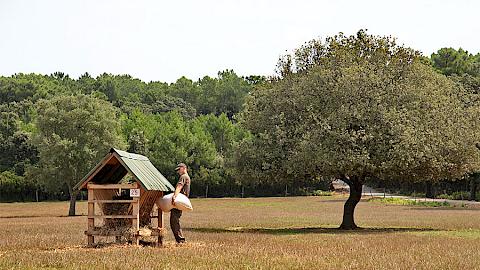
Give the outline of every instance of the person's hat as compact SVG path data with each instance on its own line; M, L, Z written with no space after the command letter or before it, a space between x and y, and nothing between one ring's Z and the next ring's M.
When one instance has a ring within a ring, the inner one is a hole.
M181 167L187 168L185 167L187 167L186 164L182 163L179 163L176 168L175 171L179 170Z

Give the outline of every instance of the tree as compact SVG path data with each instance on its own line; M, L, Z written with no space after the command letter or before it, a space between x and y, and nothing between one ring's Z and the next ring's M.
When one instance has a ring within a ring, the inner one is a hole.
M475 147L479 124L475 115L478 111L478 103L466 105L470 95L452 81L420 62L418 52L396 45L393 38L372 36L360 30L355 36L336 35L324 41L314 40L297 49L294 55L282 58L279 62L279 76L253 91L242 115L242 124L251 131L253 138L245 141L237 148L238 177L248 177L260 182L292 183L298 179L319 177L340 178L350 186L350 195L344 206L342 229L355 229L354 210L361 198L362 186L366 179L373 178L401 181L435 181L459 178L479 167L480 153Z
M234 115L238 113L242 110L245 99L251 89L254 82L251 82L244 78L239 77L233 70L227 70L218 72L218 78L211 78L207 76L201 79L198 83L202 93L199 99L198 111L204 114L213 114L218 115L225 113L229 119L232 119ZM256 80L260 80L259 76Z
M480 76L480 53L475 56L468 52L460 48L456 50L452 48L442 48L431 55L431 59L433 66L443 74L448 76L453 74L459 75L468 74L474 76Z
M438 71L448 76L456 82L462 85L464 89L470 93L474 94L473 97L475 100L479 100L480 88L480 53L473 55L460 48L456 50L452 48L443 48L431 55L431 62ZM477 184L479 173L475 172L470 178L470 199L475 200L477 196ZM467 101L471 103L471 100Z
M85 95L77 95L75 96L58 96L48 100L40 100L37 104L38 116L36 120L37 132L34 139L38 148L40 160L37 167L31 169L31 173L40 179L43 184L51 189L59 189L66 184L70 197L69 215L75 215L75 207L77 192L72 189L112 147L122 148L123 144L119 134L120 128L116 109L108 102Z
M185 162L189 167L194 179L202 167L209 170L217 167L218 161L218 157L212 136L208 133L204 127L195 121L190 121L182 116L179 112L174 111L160 114L146 114L136 109L132 114L122 116L122 124L124 137L128 140L131 150L139 145L146 144L145 151L149 153L149 157L154 165L171 181L174 182L177 176L174 170L175 166L180 162ZM141 143L139 143L138 134L142 134Z
M20 121L18 116L15 112L9 111L1 111L12 109L10 105L0 109L0 153L3 153L0 157L0 172L8 170L14 171L17 175L22 176L24 173L25 168L31 164L35 164L38 160L38 154L35 146L32 144L29 133L20 130L19 125Z
M237 138L242 131L239 126L236 125L230 121L225 113L223 113L218 116L212 114L204 115L198 117L193 120L196 124L200 125L211 135L213 139L218 153L224 156L232 147Z
M195 82L183 76L168 87L168 94L174 97L183 99L186 102L191 104L194 108L198 108L200 92L200 90Z
M217 98L216 103L218 107L215 113L217 115L224 113L228 116L229 119L232 119L234 115L242 110L245 99L252 87L247 81L237 75L231 70L226 70L218 73Z

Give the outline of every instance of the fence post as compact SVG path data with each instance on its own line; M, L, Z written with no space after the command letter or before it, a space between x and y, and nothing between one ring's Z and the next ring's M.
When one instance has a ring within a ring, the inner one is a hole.
M138 236L139 228L139 199L138 197L134 197L133 199L132 206L132 213L134 216L134 218L132 220L132 228L134 232L134 240L135 240L134 244L139 245L139 234Z

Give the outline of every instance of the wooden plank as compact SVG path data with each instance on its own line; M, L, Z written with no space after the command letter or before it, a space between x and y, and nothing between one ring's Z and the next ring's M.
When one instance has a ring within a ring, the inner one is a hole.
M134 201L132 200L108 200L100 199L96 199L88 202L99 203L131 203Z
M89 231L85 231L84 233L89 236L121 236L125 235L125 232L123 231L110 231L92 230L87 230Z
M87 188L90 189L134 189L138 188L138 184L137 183L129 184L107 184L101 185L103 184L98 184L88 183Z
M85 235L100 236L122 236L128 234L128 232L122 231L111 231L93 230L89 230L84 232ZM145 234L140 231L136 233L138 234L135 235L142 236L157 236L161 235L161 234L160 230L156 229L152 229L150 234L148 235L143 235Z
M114 219L123 219L121 218L130 219L138 219L138 216L134 215L96 215L90 216L89 214L88 218L97 218Z

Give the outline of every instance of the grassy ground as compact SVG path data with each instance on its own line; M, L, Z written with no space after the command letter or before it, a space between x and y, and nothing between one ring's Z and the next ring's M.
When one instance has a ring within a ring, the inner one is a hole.
M182 246L175 246L170 230L165 248L122 246L109 246L102 248L85 248L86 236L82 233L86 228L86 216L65 217L69 205L65 202L0 204L0 269L54 269L58 268L79 269L267 269L480 269L480 208L429 207L406 205L395 205L374 201L363 201L357 206L356 221L364 230L349 232L334 229L340 224L344 198L336 196L323 197L258 198L246 199L193 199L195 211L183 215L182 219L188 243ZM86 203L78 204L78 214L86 215Z

